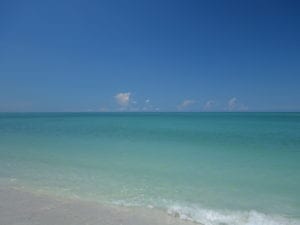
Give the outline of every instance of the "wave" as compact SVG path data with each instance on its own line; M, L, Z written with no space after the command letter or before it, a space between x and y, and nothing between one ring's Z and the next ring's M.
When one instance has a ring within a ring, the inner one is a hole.
M193 207L189 207L177 205L174 205L169 207L167 211L169 215L173 216L178 217L183 220L191 221L205 225L300 225L300 221L295 219L291 219L276 215L270 215L262 213L252 210L247 212L243 211L216 211L216 210L200 208L195 206Z
M140 201L132 201L121 200L113 201L113 205L114 204L126 207L145 207L151 209L156 208L160 209L164 209L171 216L173 216L183 220L189 221L203 225L300 225L300 220L294 219L289 218L278 215L274 215L258 212L254 210L247 211L219 210L204 208L198 205L186 204L180 204L161 199L161 201L157 201L156 203L152 202L148 204L143 203Z
M104 200L105 203L127 207L138 207L150 209L156 209L163 210L171 216L179 218L179 219L189 221L203 225L300 225L300 219L286 217L281 215L269 214L264 213L253 210L248 211L228 210L212 209L198 204L185 202L180 202L169 200L162 198L144 199L146 198L129 198L131 199L113 200ZM21 189L25 189L36 193L53 194L57 196L65 196L77 199L88 200L96 200L95 196L89 199L73 193L70 196L70 192L66 189L59 188L53 192L54 188L48 189L43 188L41 189L28 189L24 186L15 185L12 187L21 187ZM12 176L9 180L0 178L0 184L10 184L9 187L11 187L11 183L15 184L19 181ZM104 201L99 199L99 203Z

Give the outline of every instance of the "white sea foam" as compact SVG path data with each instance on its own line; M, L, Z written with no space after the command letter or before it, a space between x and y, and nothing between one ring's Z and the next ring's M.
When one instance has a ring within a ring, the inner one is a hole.
M205 225L300 225L300 221L298 220L285 218L281 216L273 215L269 215L261 213L254 211L243 212L239 211L218 211L209 209L205 209L194 206L195 207L189 207L177 205L173 205L168 208L168 214L179 218L185 220L196 222Z
M166 210L169 215L179 218L183 220L190 221L204 225L300 225L300 220L293 218L289 218L279 215L267 214L253 210L247 211L229 210L225 210L211 209L194 204L184 203L176 203L172 201L164 199L160 199L155 201L154 199L149 203L145 204L145 202L134 200L130 200L121 200L115 201L112 203L120 206L131 207L145 207L150 209L157 208L161 209Z

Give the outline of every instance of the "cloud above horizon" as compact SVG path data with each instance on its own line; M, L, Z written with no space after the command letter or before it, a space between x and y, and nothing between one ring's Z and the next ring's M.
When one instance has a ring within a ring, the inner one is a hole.
M126 107L128 106L130 102L131 94L130 92L127 92L123 93L119 93L115 95L115 99L118 105L123 106L121 107Z
M189 99L185 99L187 100L182 101L182 103L177 106L178 110L182 110L196 103L197 101Z
M215 101L211 100L209 100L204 104L203 109L206 110L212 110L215 106L216 105Z
M227 104L227 109L231 111L235 109L236 109L237 103L237 98L236 97L232 97L231 100L230 98Z
M232 97L231 100L230 98L227 104L226 110L231 111L248 111L248 109L249 109L247 105L245 105L242 103L240 103L236 97Z
M195 111L248 111L248 106L239 101L237 97L232 97L223 102L217 101L213 99L206 100L203 105L198 107L199 101L194 99L185 99L179 104L176 107L178 111L186 111L190 110ZM137 97L128 91L129 92L120 92L114 95L114 100L116 104L117 102L117 107L101 108L100 111L106 111L110 109L113 111L131 111L135 112L144 111L157 111L161 108L151 102L153 101L149 97L142 99Z
M150 100L148 97L146 100L145 98L144 105L142 108L143 111L153 111L153 107L154 108L152 104L151 105Z

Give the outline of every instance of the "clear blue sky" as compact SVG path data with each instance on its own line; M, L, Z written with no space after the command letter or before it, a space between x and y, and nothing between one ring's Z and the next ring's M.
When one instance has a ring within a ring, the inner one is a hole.
M231 0L183 1L170 0L128 1L109 0L105 1L71 0L28 1L0 0L0 111L134 111L151 110L170 111L229 111L243 110L256 111L300 111L300 1Z

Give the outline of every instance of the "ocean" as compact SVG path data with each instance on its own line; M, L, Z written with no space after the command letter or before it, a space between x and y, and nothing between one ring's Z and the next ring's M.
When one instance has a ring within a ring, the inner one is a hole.
M300 113L256 113L251 113L0 113L0 178L1 182L36 192L56 196L96 201L102 204L120 205L126 207L142 207L150 210L155 209L162 210L171 215L206 225L279 225L300 224Z

